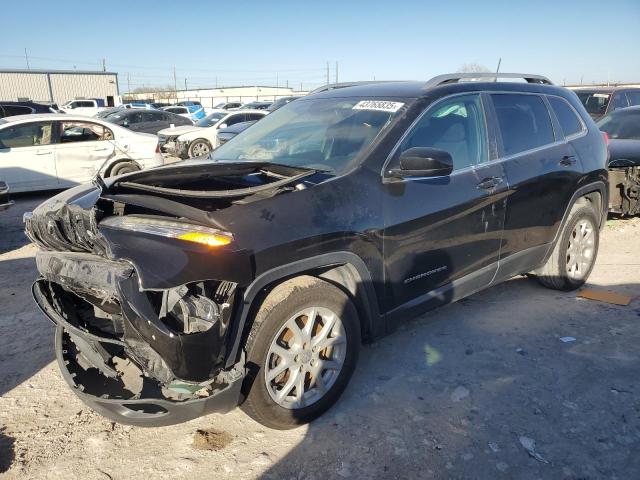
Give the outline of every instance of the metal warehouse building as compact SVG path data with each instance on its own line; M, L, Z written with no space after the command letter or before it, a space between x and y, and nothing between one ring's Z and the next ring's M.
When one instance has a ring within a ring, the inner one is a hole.
M116 104L119 93L118 88L117 73L92 71L34 70L0 69L0 100L11 101L16 101L20 99L27 99L35 101L46 101L61 104L77 98L102 98L108 106Z

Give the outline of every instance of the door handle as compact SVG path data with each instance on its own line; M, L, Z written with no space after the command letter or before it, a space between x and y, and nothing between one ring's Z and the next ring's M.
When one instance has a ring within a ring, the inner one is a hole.
M107 147L98 147L94 148L94 151L106 151L108 150Z
M36 155L47 155L52 153L52 151L48 150L37 150L36 153Z
M576 160L574 156L566 155L567 156L563 156L561 160L559 161L559 165L565 167L573 166L576 162Z
M479 183L478 182L477 187L478 189L487 190L491 190L495 188L503 182L503 179L500 177L492 177L484 179Z

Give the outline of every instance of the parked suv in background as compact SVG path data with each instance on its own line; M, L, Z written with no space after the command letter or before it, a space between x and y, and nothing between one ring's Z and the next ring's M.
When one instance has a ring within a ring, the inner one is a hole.
M29 101L20 102L2 101L0 104L0 118L11 116L44 113L60 113L57 104L53 103L40 103Z
M272 113L212 153L207 160L184 162L72 189L39 206L27 220L26 233L39 247L36 259L41 276L34 285L34 298L56 326L56 354L65 379L84 402L114 421L142 425L167 425L215 411L227 411L240 403L248 414L270 428L288 428L313 420L337 401L355 369L361 341L370 342L392 331L400 322L437 306L452 302L519 274L532 273L547 287L563 290L578 289L587 279L596 259L600 230L606 217L607 193L606 146L602 135L573 93L551 85L545 77L521 75L529 83L493 82L494 74L443 75L426 82L393 82L332 89L297 100ZM487 77L486 81L463 81Z
M640 105L617 110L600 119L597 124L600 129L608 135L609 141L609 186L610 192L609 211L625 216L640 214Z
M640 105L640 88L576 88L572 90L575 92L587 111L595 121L606 115L618 109L636 105Z

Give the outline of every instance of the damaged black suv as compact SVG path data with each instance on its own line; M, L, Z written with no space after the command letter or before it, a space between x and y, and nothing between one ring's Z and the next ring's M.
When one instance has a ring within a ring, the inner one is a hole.
M117 422L150 426L167 425L240 406L251 416L268 427L287 428L313 420L337 401L355 368L360 344L384 336L402 321L434 307L454 301L518 274L531 273L551 289L575 289L585 282L594 264L608 199L605 140L574 94L537 75L503 75L509 82L478 74L438 76L430 81L335 85L286 105L219 148L208 157L129 174L71 189L45 202L25 217L27 235L38 245L37 266L41 276L32 287L36 303L56 325L56 355L65 379L84 403Z

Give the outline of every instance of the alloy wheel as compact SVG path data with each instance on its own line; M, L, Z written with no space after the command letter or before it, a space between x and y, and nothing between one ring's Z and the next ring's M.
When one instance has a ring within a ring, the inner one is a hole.
M575 226L569 238L569 242L566 254L566 258L567 272L568 276L576 280L584 278L589 271L594 260L595 242L594 225L587 219L582 218Z
M192 150L193 155L196 157L207 155L210 151L210 149L208 145L204 142L197 142L197 143L193 145Z
M320 400L336 381L343 367L346 355L347 340L344 327L338 315L329 309L321 307L311 307L299 312L287 320L275 336L267 353L264 377L269 395L279 405L288 409L298 409L306 407Z

